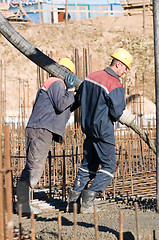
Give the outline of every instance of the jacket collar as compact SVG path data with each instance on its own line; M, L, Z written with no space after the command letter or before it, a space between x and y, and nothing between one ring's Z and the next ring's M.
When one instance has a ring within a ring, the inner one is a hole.
M120 81L120 79L118 75L109 67L107 67L103 70L105 71L112 76L116 78Z

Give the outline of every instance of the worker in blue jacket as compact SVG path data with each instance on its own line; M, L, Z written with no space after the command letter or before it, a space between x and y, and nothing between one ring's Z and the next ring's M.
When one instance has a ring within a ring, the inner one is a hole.
M116 168L115 151L114 123L120 118L125 108L125 102L124 89L119 78L129 70L132 58L129 52L122 48L119 48L111 55L112 59L110 66L103 70L94 72L88 75L80 87L78 101L81 106L81 127L86 136L83 147L83 154L84 156L79 169L74 183L73 190L70 191L68 203L68 211L72 211L72 206L74 202L78 202L80 195L82 196L82 205L81 212L83 213L92 212L94 200L98 193L101 194L108 186L111 182L114 176ZM93 180L91 184L87 184L92 180Z
M38 209L31 209L29 202L29 187L34 188L40 179L42 175L49 150L53 140L54 141L62 143L64 137L66 124L70 117L71 112L71 108L75 100L74 95L74 91L68 91L67 89L73 87L75 81L75 77L72 78L66 77L65 81L55 77L51 77L45 81L38 91L31 115L27 124L25 133L26 149L26 165L21 175L17 185L17 203L16 210L18 213L19 204L23 205L22 206L22 213L30 213L32 210L34 213L38 213ZM59 64L65 67L71 71L71 72L75 73L75 66L72 61L68 58L62 58L59 62Z

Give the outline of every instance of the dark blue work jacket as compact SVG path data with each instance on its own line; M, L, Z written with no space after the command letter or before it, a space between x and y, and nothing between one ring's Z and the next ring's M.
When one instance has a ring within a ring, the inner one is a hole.
M36 128L41 128L46 129L57 135L61 136L63 139L65 132L65 127L68 120L69 120L71 111L70 110L71 105L74 103L74 92L70 91L68 92L64 83L61 79L53 77L52 77L45 81L45 82L42 87L38 90L36 98L31 115L28 122L27 127Z
M114 131L114 126L113 122L118 120L122 114L125 107L124 89L116 73L109 67L105 68L107 69L94 72L88 75L80 87L80 93L79 100L81 104L81 122L82 130L86 135L86 136L91 138L95 140L99 140L113 144L115 144Z

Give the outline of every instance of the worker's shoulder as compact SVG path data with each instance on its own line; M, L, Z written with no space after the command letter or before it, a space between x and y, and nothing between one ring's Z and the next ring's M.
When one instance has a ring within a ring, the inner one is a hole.
M64 84L64 81L62 79L54 77L51 77L47 79L42 86L43 88L44 86L47 90L53 83L57 83L56 82Z
M93 73L89 74L85 80L89 82L93 83L105 89L107 89L107 93L110 92L115 89L120 87L124 88L123 87L119 79L114 76L110 75L110 74L103 70L98 70L100 71L91 72Z
M99 71L95 71L91 73L86 77L91 79L91 77L97 77L95 76L99 77L104 74L105 71L103 70L97 70Z

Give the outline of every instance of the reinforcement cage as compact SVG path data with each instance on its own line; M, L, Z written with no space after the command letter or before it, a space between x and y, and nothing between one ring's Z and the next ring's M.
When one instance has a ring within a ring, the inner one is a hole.
M135 186L135 182L139 187L142 178L144 178L146 183L150 185L153 193L155 193L155 181L156 160L155 155L153 152L142 139L130 129L121 127L115 129L116 147L116 153L117 169L112 183L105 191L104 195L112 193L115 195L119 192L123 194L127 192L131 194L141 193L141 189ZM53 143L48 154L43 174L38 184L37 183L36 189L41 188L49 188L52 192L56 192L57 189L65 188L66 191L72 186L74 181L83 156L83 143L85 136L82 132L80 126L68 126L66 130L66 135L63 144ZM24 131L25 131L24 126L16 127L14 123L11 129L11 158L13 173L13 186L16 186L16 183L25 165L26 159L25 154ZM144 129L149 135L152 140L155 138L155 126L150 126ZM146 180L151 179L147 182Z

